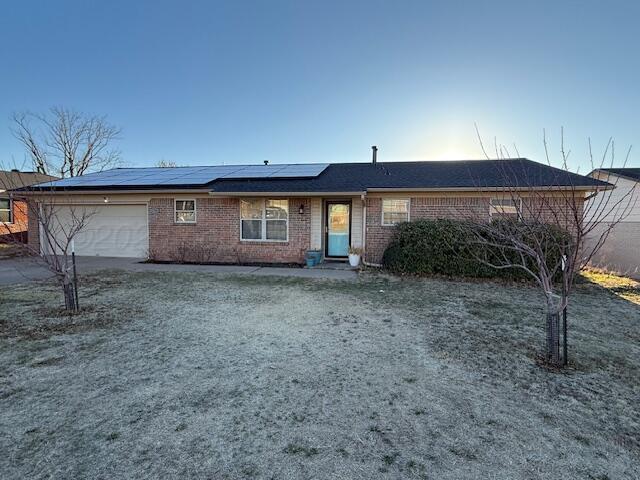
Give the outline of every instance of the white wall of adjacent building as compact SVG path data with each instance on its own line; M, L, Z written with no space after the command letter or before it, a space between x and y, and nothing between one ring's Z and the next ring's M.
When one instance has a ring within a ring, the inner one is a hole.
M617 204L620 207L611 212L606 211L602 225L594 230L587 240L587 248L593 245L607 228L611 228L616 219L620 217L626 207L630 207L628 213L618 224L614 226L608 235L606 241L592 260L592 265L611 271L640 278L640 183L623 177L605 172L596 172L591 176L616 185L615 189L610 192L601 192L587 202L587 207L594 211L605 201L611 207Z

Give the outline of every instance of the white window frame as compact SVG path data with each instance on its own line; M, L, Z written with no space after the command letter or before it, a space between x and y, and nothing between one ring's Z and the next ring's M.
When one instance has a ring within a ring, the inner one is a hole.
M388 201L403 201L407 203L407 218L406 222L410 221L411 198L383 198L381 204L381 226L394 226L398 223L385 223L384 218L384 204L385 200ZM403 222L398 222L401 223Z
M239 203L240 233L240 241L242 242L277 243L287 243L289 240L289 228L290 206L289 198L254 198L246 197L240 199ZM285 200L287 204L286 233L286 239L282 240L276 239L266 239L266 222L268 221L266 218L266 203L270 200ZM248 201L261 200L262 204L261 231L261 239L243 239L243 220L259 220L257 219L242 219L242 208L241 203L243 200Z
M197 200L194 198L185 198L187 199L179 198L174 198L174 215L173 219L175 224L193 224L197 223ZM178 221L177 216L177 212L189 212L189 210L177 210L177 202L179 201L183 202L188 201L194 201L194 211L193 209L194 217L194 221Z
M14 220L13 204L13 200L12 198L8 198L9 202L9 206L8 210L9 214L9 221L5 222L0 222L1 223L6 225L10 225L14 223L15 218ZM7 209L0 209L0 211L7 211Z
M513 199L512 197L491 197L489 201L489 215L493 220L494 215L505 214L517 214L519 222L522 218L522 198ZM502 201L507 200L516 200L516 205L512 206L495 206L493 203L494 200Z

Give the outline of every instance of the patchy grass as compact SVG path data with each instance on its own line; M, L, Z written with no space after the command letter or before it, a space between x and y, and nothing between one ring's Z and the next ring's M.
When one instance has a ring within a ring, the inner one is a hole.
M319 453L319 451L317 448L294 444L290 443L285 447L284 452L290 455L296 455L300 454L306 457L310 457Z
M403 478L638 478L640 448L640 307L618 293L619 284L579 284L569 309L571 368L557 374L536 366L535 359L544 342L543 313L537 290L526 286L430 279L406 279L366 274L354 282L198 274L102 272L82 279L80 313L70 317L60 311L60 288L49 282L5 288L0 295L0 469L3 478L348 478L352 479Z

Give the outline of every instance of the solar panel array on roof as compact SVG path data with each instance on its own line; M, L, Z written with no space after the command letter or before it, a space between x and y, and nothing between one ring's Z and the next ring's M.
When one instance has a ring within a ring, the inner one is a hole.
M165 185L205 185L219 179L254 179L277 178L305 178L316 177L327 168L328 164L283 164L279 165L241 165L163 168L156 167L150 168L121 168L64 179L45 185L62 188L71 187L106 187L157 186L161 187Z

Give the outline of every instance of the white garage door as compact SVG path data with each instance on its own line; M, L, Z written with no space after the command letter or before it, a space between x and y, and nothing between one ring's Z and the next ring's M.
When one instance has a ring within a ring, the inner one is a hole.
M58 240L58 244L63 245L70 229L78 225L78 218L86 217L86 225L74 237L74 244L76 255L122 257L146 257L148 253L147 205L92 205L90 206L57 206L52 210L56 213L50 217L45 213L42 217L53 218L55 226L51 229ZM51 248L41 233L41 243L43 251L50 252Z

